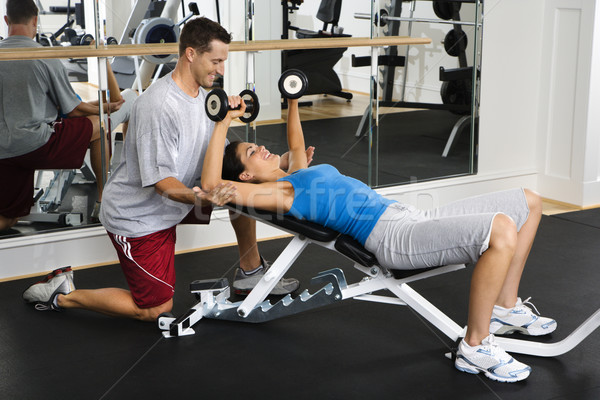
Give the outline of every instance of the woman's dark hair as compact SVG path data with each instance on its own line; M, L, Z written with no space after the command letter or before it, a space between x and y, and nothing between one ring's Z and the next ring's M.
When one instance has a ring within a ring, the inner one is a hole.
M179 55L183 56L186 48L190 47L194 49L199 53L207 52L211 50L211 42L214 40L218 40L226 44L231 43L231 35L218 23L204 17L200 17L191 20L185 24L182 30L179 41Z
M223 161L222 174L222 179L226 180L235 181L240 181L239 175L245 170L245 167L238 156L237 151L238 146L243 142L239 141L235 141L227 145L225 149Z
M38 9L33 0L6 0L6 15L10 24L25 24L29 22L32 18L38 16Z

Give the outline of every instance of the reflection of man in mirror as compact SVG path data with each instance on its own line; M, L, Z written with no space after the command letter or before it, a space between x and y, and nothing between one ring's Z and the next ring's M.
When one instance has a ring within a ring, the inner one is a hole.
M206 18L196 18L185 24L180 37L178 62L174 70L151 85L134 103L131 114L121 161L112 174L105 188L100 214L100 218L117 252L129 289L109 288L90 290L75 290L73 284L73 271L64 269L56 270L42 282L33 285L24 292L24 300L37 304L36 309L82 308L110 315L154 321L159 315L172 310L175 280L174 258L176 227L178 223L208 223L212 204L221 205L230 200L234 189L231 185L218 187L197 197L191 188L200 180L204 156L215 125L206 114L204 105L206 94L202 88L211 88L216 77L224 74L224 64L228 56L231 35L218 24ZM269 266L257 249L255 220L245 217L234 217L231 221L237 237L240 256L240 267L236 271L233 286L238 293L250 290L264 275ZM294 279L283 279L274 287L273 294L286 294L298 289L299 283Z
M0 231L14 226L19 218L28 215L33 204L34 172L40 169L76 169L82 166L86 152L89 146L91 166L97 177L102 176L101 150L98 107L80 100L70 84L66 70L58 59L16 60L0 62L0 93L2 97L0 109L0 187L4 188L0 201ZM8 26L8 37L0 42L0 49L13 48L34 48L43 47L33 40L37 30L38 10L33 0L7 0L5 20ZM122 102L108 103L107 108L114 111L119 109ZM102 190L102 179L97 179L99 197ZM60 118L59 111L69 117Z

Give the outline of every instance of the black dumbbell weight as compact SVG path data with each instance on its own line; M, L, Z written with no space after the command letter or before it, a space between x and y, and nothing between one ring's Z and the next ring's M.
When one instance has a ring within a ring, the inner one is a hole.
M87 46L91 45L94 40L94 37L90 34L86 34L82 35L79 41L79 45L86 46Z
M224 119L231 108L230 108L227 95L224 90L218 88L213 90L206 96L205 109L209 119L216 121L220 121ZM246 104L246 109L244 115L238 119L245 123L254 121L257 117L259 112L260 106L258 98L254 92L250 90L243 90L239 95ZM239 105L236 109L240 109Z
M71 43L72 38L76 37L77 35L76 31L74 29L70 28L66 28L64 31L63 35L61 38L61 42L66 42Z
M302 71L295 69L289 69L284 72L281 76L278 83L279 90L284 98L292 99L296 99L301 97L305 93L308 88L308 80L306 76Z

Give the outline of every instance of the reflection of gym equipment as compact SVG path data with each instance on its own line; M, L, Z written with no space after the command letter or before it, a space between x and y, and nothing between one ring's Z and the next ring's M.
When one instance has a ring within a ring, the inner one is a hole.
M157 323L165 337L185 336L195 334L193 326L203 318L254 323L264 322L284 317L349 299L368 301L409 307L452 340L457 341L465 335L464 329L408 285L411 282L463 269L465 265L452 265L426 269L408 270L389 270L379 265L375 257L352 238L317 224L287 216L245 207L226 206L231 210L293 234L293 238L245 300L238 302L229 302L230 289L226 278L211 280L195 281L190 284L190 289L199 302L179 318L166 314L159 316ZM353 284L348 283L342 270L337 268L322 272L312 279L312 283L321 285L321 289L311 294L306 290L294 298L289 294L275 304L265 300L275 285L286 273L298 257L309 244L315 244L337 252L352 261L355 268L365 275L363 279ZM505 351L544 357L553 357L569 352L600 326L600 310L598 310L566 338L556 343L545 343L501 337L495 339ZM372 294L380 290L382 294Z
M178 4L172 1L138 1L133 8L122 38L121 43L145 44L164 43L175 43L179 41L180 27L192 17L200 14L196 3L189 3L190 14L185 15L183 19L176 23L170 18L162 15ZM141 66L137 57L115 57L112 67L120 87L133 87L141 93L145 84L146 74L154 75L153 81L161 76L164 66L176 58L177 54L168 54L166 55L144 55Z
M38 34L37 41L44 46L60 46L62 42L67 42L73 45L88 44L84 40L81 44L81 39L85 34L80 34L78 35L72 27L74 23L85 29L85 23L83 7L83 2L81 1L72 7L71 4L71 0L67 0L67 6L51 6L50 11L46 11L39 0L36 1L40 15L57 14L66 14L67 20L65 24L54 33L42 33ZM76 36L79 36L79 41L72 39Z
M310 87L305 94L326 94L344 98L350 101L353 97L351 93L343 92L340 79L333 69L334 65L340 60L347 48L332 48L328 49L318 49L286 50L282 51L282 71L290 69L298 69L305 73L311 83ZM298 39L311 38L350 37L351 35L343 33L343 28L338 26L342 0L322 0L316 17L324 23L323 29L316 32L291 26L289 19L289 14L297 10L302 1L296 0L291 2L285 1L281 2L283 9L283 30L282 39L289 39L288 30L294 30ZM331 28L328 32L328 24L331 24Z
M393 0L390 6L390 10L381 9L374 19L374 23L379 26L389 26L386 35L398 35L401 22L408 22L410 36L413 22L452 24L454 28L446 34L444 41L444 49L450 56L458 57L459 68L447 69L440 67L440 79L442 83L440 93L442 104L409 102L405 102L406 70L403 76L402 92L400 101L393 101L392 97L394 88L395 70L397 66L405 66L409 49L407 45L406 56L398 57L396 47L387 47L385 56L379 56L378 65L382 67L383 80L380 84L382 88L382 98L379 102L379 106L388 107L439 109L447 110L459 114L467 114L471 112L473 68L468 66L466 55L467 37L462 29L463 25L473 26L477 23L461 21L459 12L462 2L472 2L476 0L454 1L433 1L434 12L440 19L413 18L416 0L413 0L409 17L401 17L402 7L402 0ZM446 157L454 144L459 133L471 123L470 115L466 115L458 120L452 130L442 155ZM364 127L371 107L366 108L356 133L357 138L364 134ZM368 57L353 57L352 65L357 67L370 65L372 60ZM355 13L355 19L371 19L370 14ZM377 91L373 94L377 98Z
M69 187L75 183L86 183L95 181L94 175L87 165L85 164L80 168L81 174L78 174L76 170L53 170L47 171L43 170L37 171L37 175L35 187L34 204L30 214L20 219L22 221L50 223L57 224L60 226L80 226L83 222L83 214L59 210L67 194ZM44 172L52 172L53 176L44 188Z

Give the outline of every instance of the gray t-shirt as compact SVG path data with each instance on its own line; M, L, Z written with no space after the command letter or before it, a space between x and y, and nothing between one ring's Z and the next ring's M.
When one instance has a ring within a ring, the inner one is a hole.
M69 81L66 70L59 59L44 59L42 60L22 60L0 61L0 98L2 102L0 109L0 159L14 157L29 153L41 147L48 141L53 130L51 125L57 118L59 109L66 115L82 102L77 97ZM42 47L37 43L27 36L10 36L0 42L0 49L27 47Z
M194 206L172 201L158 194L155 190L154 184L165 178L174 177L188 187L192 187L200 178L205 153L214 128L214 122L210 121L206 115L204 108L206 94L202 89L196 98L189 97L173 80L170 73L153 84L135 101L131 114L122 160L109 179L104 189L100 219L106 229L113 234L129 237L139 237L171 227L179 223Z

